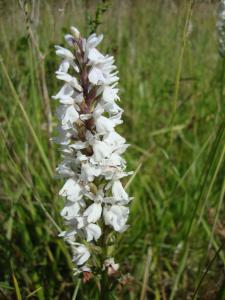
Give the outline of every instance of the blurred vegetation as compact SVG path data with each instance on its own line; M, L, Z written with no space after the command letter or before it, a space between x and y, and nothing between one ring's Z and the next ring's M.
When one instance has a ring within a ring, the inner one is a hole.
M100 50L114 55L120 72L121 104L124 109L124 125L119 129L131 145L126 155L129 170L137 170L129 188L129 193L134 196L131 208L130 227L120 238L116 246L115 256L123 271L130 274L129 282L111 299L163 299L187 299L220 300L225 299L225 252L224 245L225 235L224 208L225 179L224 174L225 134L224 97L224 61L219 57L216 32L216 4L211 1L195 1L194 5L187 1L120 0L102 1L78 0L56 1L8 1L0 0L0 47L1 51L0 66L0 169L1 173L0 196L0 220L1 224L0 247L0 299L73 299L90 300L98 299L97 284L93 281L85 285L72 275L72 266L69 250L63 241L56 236L63 225L59 212L63 204L57 194L61 183L54 179L55 166L60 159L58 149L48 140L54 135L55 121L55 103L49 97L57 92L59 85L54 74L59 61L54 52L54 44L64 45L63 36L73 24L85 35L97 28L98 33L103 32L105 37Z

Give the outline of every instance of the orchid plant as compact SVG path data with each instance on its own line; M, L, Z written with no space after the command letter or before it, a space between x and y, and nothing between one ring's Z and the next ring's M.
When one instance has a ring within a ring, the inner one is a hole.
M115 263L114 258L109 255L107 247L113 240L115 231L121 233L127 229L127 222L129 211L128 205L131 200L120 181L132 172L126 172L126 162L121 156L128 147L125 139L115 131L115 127L123 122L121 118L123 111L117 103L119 100L117 84L119 79L113 57L100 53L96 48L103 39L103 35L98 36L94 33L85 39L75 27L71 27L71 34L66 34L65 39L71 50L55 45L57 55L63 59L56 73L56 77L63 82L63 86L53 98L59 101L57 116L59 120L58 130L59 134L53 140L60 145L62 160L57 168L58 176L65 179L65 184L58 194L66 199L64 208L60 211L67 227L65 231L59 233L71 247L73 255L72 259L75 265L75 274L83 274L84 281L88 281L94 273L102 279L105 275L110 276L118 271L119 265ZM102 283L101 289L104 294L104 288Z

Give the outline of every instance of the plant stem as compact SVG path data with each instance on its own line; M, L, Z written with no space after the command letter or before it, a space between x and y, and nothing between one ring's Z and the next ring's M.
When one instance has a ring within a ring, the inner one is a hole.
M224 85L225 69L225 58L223 57L222 65L221 76L220 91L220 105L223 103L224 99Z
M104 271L101 278L100 285L101 289L100 294L100 300L107 300L109 299L109 295L108 290L109 292L108 284L108 280L107 271Z
M100 282L100 300L107 300L109 299L109 295L108 293L109 289L108 280L107 270L104 270L102 273L101 279ZM101 263L103 267L104 263L104 262L107 256L107 237L108 233L107 228L106 226L103 226L103 233L101 242L102 252L102 256Z
M175 83L175 87L173 99L173 106L171 118L169 122L170 129L172 128L173 122L176 114L177 108L178 96L179 98L180 82L183 62L185 49L186 48L186 44L188 37L188 29L191 18L192 17L193 9L194 4L195 0L189 0L184 28L182 38L182 43L177 67ZM173 132L174 131L170 130L170 143L169 145L171 146L173 139Z

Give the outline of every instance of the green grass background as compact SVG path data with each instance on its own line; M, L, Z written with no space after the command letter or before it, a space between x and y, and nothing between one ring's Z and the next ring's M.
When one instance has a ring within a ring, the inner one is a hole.
M224 59L218 55L216 28L216 4L209 1L198 1L191 7L189 1L143 0L111 0L106 11L101 15L97 33L103 32L105 36L100 49L115 56L120 73L121 105L124 109L124 125L118 129L131 145L126 154L129 170L136 170L128 185L129 193L134 196L129 220L130 228L118 239L115 256L124 273L129 273L133 279L111 299L158 299L195 299L220 300L225 299L225 247L224 197L225 189L224 164L225 144L224 87ZM46 86L49 97L56 93L61 84L54 77L59 61L54 52L54 44L65 45L63 37L71 25L76 25L86 36L97 13L102 7L100 1L80 0L56 1L27 1L23 10L16 0L5 1L0 0L0 7L0 169L1 173L0 196L0 299L72 299L91 300L98 299L98 289L94 280L85 286L72 275L71 255L65 243L57 237L58 230L64 226L59 213L63 203L57 194L62 182L54 179L55 167L60 160L58 148L49 142L50 137L47 128L46 102L48 98L42 88ZM33 42L28 35L29 27L34 37ZM56 103L50 100L53 114ZM44 57L41 61L37 47ZM53 128L57 125L53 116Z

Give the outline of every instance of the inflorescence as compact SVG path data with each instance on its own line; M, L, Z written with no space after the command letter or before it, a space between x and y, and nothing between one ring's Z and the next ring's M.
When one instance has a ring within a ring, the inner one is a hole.
M71 34L65 35L65 40L71 48L71 51L60 46L55 46L57 55L61 57L62 61L56 73L56 77L64 82L63 86L53 98L59 101L59 106L57 110L57 116L59 120L58 130L59 134L54 138L55 142L61 145L62 160L57 168L58 176L67 180L58 194L66 199L65 205L61 212L68 229L59 234L70 244L73 254L73 261L76 267L76 272L90 271L94 264L92 257L93 246L100 244L103 235L111 231L122 232L128 229L126 223L128 218L129 210L127 206L131 199L125 190L121 182L122 178L131 173L126 171L126 162L121 156L127 148L126 140L115 131L115 127L123 122L121 118L123 111L117 104L119 100L117 84L119 79L113 57L100 53L96 48L103 39L103 35L92 34L86 40L75 27L71 27ZM108 258L101 268L107 266L108 261L113 261L115 268L119 268L112 258Z

